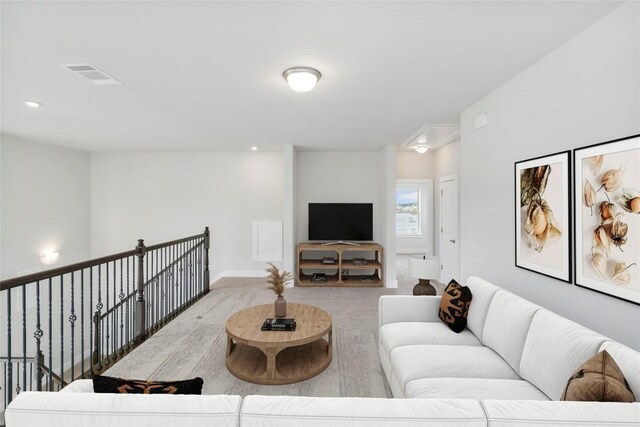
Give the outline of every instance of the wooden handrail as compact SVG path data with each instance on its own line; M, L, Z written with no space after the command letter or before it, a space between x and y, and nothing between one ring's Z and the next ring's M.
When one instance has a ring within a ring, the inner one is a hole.
M4 280L0 281L0 291L4 291L27 284L36 282L96 266L102 264L131 256L139 255L140 249L136 249L76 263L27 275ZM147 252L159 249L180 243L182 243L200 238L205 238L206 234L202 233L200 234L191 236L150 246L144 247Z
M167 242L149 246L146 246L146 251L148 252L166 247L177 244L182 243L199 238L205 238L206 234L207 233L202 233L200 234L191 236Z
M59 267L28 275L4 280L0 282L0 291L4 291L15 287L51 278L92 267L105 263L135 255L139 252L136 249L106 256Z

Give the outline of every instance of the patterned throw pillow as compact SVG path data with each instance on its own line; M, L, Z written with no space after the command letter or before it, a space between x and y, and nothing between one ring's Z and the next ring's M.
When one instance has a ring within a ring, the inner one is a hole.
M143 394L201 394L203 383L203 379L199 377L192 379L180 381L153 381L131 380L99 375L93 378L93 387L95 393Z
M586 401L609 402L635 402L635 397L629 385L622 372L615 361L605 349L588 360L582 365L578 369L569 380L561 398L562 401Z
M452 279L445 289L442 296L439 312L439 318L453 331L457 333L461 332L466 328L468 312L472 297L471 290L466 286L463 287Z

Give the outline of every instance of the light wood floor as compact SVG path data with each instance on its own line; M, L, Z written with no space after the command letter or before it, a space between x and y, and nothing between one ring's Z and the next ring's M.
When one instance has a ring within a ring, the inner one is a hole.
M262 386L241 381L228 372L225 365L226 336L223 324L230 315L248 306L273 302L275 298L273 293L265 288L264 279L246 278L225 278L215 283L210 293L171 322L107 371L105 375L136 379L173 380L191 378L199 376L204 379L203 394L232 394L244 396L249 394L280 395L383 397L392 397L378 358L377 333L377 306L379 295L410 294L413 285L417 280L408 278L408 257L398 257L398 281L400 286L396 289L374 288L288 288L284 295L288 301L315 305L329 312L333 319L334 356L331 365L318 376L299 383L279 386Z

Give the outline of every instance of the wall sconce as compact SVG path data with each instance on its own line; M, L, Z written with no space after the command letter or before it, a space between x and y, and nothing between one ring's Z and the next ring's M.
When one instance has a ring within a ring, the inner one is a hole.
M47 252L42 254L41 257L41 262L44 264L51 264L55 263L59 256L59 252L55 252L51 251L53 252Z

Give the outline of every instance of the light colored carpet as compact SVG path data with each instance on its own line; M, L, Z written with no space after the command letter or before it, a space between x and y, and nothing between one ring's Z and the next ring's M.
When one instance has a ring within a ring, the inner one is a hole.
M204 379L203 394L231 394L244 396L251 394L278 395L381 397L392 397L378 358L377 333L377 319L378 299L381 295L410 294L413 286L417 281L408 277L408 256L398 256L398 279L399 285L397 289L375 288L288 288L284 294L287 301L314 305L329 312L333 319L334 354L331 364L326 370L314 378L294 384L278 386L266 386L249 383L238 379L227 371L225 364L226 336L224 326L226 319L234 313L246 307L273 302L275 298L273 293L264 286L264 279L248 278L224 278L214 284L210 293L155 334L107 371L105 375L138 379L171 380L191 378L198 376Z

